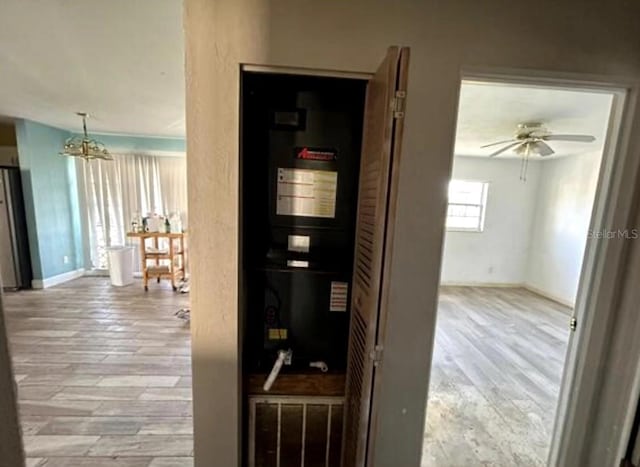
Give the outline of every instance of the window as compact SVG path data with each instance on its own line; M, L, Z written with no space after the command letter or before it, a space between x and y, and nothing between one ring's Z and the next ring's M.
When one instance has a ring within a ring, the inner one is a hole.
M109 247L115 245L124 245L127 240L126 234L130 230L131 220L136 212L144 216L147 212L162 214L180 213L184 227L187 223L187 203L186 158L178 156L155 156L139 154L112 154L115 160L108 162L97 161L79 164L87 211L86 212L87 229L85 243L92 268L99 270L108 268L107 252ZM141 272L141 261L134 261L134 272Z
M457 180L451 180L449 184L448 201L448 208L446 222L446 226L447 230L478 232L482 232L484 224L485 211L488 186L487 182Z

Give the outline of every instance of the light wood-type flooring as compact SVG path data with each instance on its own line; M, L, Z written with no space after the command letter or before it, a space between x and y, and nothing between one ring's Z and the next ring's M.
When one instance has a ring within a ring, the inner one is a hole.
M173 292L167 283L151 283L146 294L140 282L121 288L111 287L107 278L86 277L43 291L8 292L4 300L9 329L9 337L18 392L24 443L30 467L180 467L193 466L190 339L188 326L173 315L179 309L188 305L188 296Z
M30 467L181 467L193 465L189 328L173 314L188 304L188 296L174 293L167 284L154 284L146 294L139 282L124 288L112 288L106 278L86 277L51 289L4 294L27 455ZM568 335L568 309L523 289L444 287L441 294L424 445L423 467L524 466L544 465L550 441Z
M568 326L570 309L523 289L505 288L442 287L440 296L436 337L429 394L422 467L524 466L529 467L546 465L569 334Z

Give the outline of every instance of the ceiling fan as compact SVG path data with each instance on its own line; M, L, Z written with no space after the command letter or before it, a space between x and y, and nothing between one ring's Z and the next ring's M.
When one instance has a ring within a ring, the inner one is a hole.
M553 134L544 126L540 123L534 122L518 124L516 131L512 139L500 141L481 146L481 148L485 148L500 145L505 145L496 151L490 154L489 157L495 157L507 151L512 150L516 153L522 156L522 164L520 176L521 180L526 180L526 171L530 154L536 154L542 157L546 157L554 154L555 152L547 143L547 141L560 141L565 142L588 143L595 141L595 137L591 135L561 134Z

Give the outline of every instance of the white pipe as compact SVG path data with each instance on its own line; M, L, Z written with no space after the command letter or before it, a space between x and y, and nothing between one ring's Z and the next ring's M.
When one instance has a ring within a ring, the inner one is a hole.
M278 356L270 373L263 386L263 391L269 391L277 378L282 367L287 359L291 357L291 351L280 350L278 352Z
M325 373L328 372L328 365L323 361L316 361L314 362L310 362L309 365L310 367L317 368L321 370L321 372Z

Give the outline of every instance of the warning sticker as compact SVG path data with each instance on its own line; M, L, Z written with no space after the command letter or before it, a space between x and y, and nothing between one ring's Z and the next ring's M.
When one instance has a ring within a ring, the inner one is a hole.
M292 235L288 235L288 251L297 252L308 253L310 248L310 236Z
M348 283L346 282L332 281L331 284L330 309L331 312L347 312Z
M277 184L277 202L276 211L277 215L288 215L309 217L335 218L335 213L337 186L337 172L331 171L299 169L279 168Z
M269 328L268 331L268 339L271 340L286 340L287 338L287 329L285 328Z

